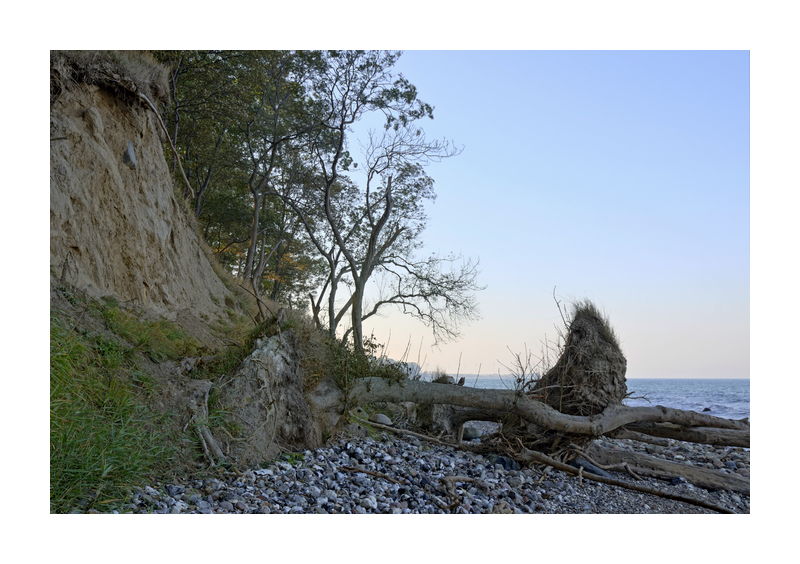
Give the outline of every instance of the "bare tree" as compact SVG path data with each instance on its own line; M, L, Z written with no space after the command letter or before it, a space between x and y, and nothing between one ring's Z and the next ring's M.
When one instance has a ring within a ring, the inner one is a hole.
M322 302L327 300L325 320L330 335L335 336L341 321L348 316L351 324L344 337L352 336L355 348L362 352L363 336L362 323L385 305L396 305L430 325L438 338L456 336L458 319L474 317L476 304L470 293L476 290L476 263L468 260L444 273L437 268L456 265L455 257L416 260L413 256L421 245L419 236L426 224L425 202L434 199L433 181L425 172L423 165L458 153L449 142L427 139L415 123L419 118L432 116L432 108L417 99L416 90L403 76L394 76L390 70L399 53L350 51L329 53L314 88L315 110L320 125L308 148L297 153L298 160L311 162L314 170L307 170L288 192L273 191L297 216L309 240L327 265L328 273L318 292L309 294L311 313L317 326L323 326ZM385 118L383 130L369 135L360 169L348 150L350 127L368 113L377 113ZM368 282L377 271L393 277L392 291L379 299L365 312L365 295ZM351 291L344 302L338 298L342 284ZM353 178L354 171L361 173L357 183Z

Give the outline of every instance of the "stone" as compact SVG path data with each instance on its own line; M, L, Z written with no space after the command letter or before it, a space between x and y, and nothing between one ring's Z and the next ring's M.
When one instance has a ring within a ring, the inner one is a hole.
M480 438L482 435L482 429L478 425L473 422L466 422L463 426L462 440L471 440Z
M185 491L185 486L167 484L165 487L166 490L169 495L174 497L183 494Z
M375 413L370 416L369 420L376 423L389 426L393 425L392 420L386 415L382 413Z
M128 140L127 146L123 154L123 161L129 168L133 169L137 169L137 159L134 146L132 142Z
M508 470L519 470L520 466L518 462L508 457L500 455L492 455L487 458L496 466L499 465L501 469Z

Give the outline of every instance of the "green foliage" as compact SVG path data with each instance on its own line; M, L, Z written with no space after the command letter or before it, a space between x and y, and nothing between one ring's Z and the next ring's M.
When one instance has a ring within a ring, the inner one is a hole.
M272 336L278 332L277 320L273 317L261 323L255 327L250 326L247 330L240 326L227 326L230 343L222 353L218 354L207 360L191 373L192 377L200 379L209 379L213 380L223 376L232 374L249 354L252 353L257 339ZM282 330L288 328L283 326Z
M127 341L155 362L160 362L166 360L175 360L189 356L197 356L202 347L195 339L185 334L183 330L175 324L165 320L143 321L132 313L122 309L107 299L104 306L100 307L100 312L109 329Z
M305 455L301 452L290 452L283 455L283 459L287 462L294 466L298 466L302 464L305 459Z
M79 509L111 507L125 496L130 486L141 482L170 457L169 440L161 435L158 417L141 403L136 388L153 384L142 373L134 368L131 358L131 349L116 341L102 337L88 337L69 330L54 319L51 323L50 362L50 491L51 511L56 513Z
M385 378L389 380L399 382L407 378L407 374L398 365L381 362L381 357L373 356L381 347L376 341L373 335L364 341L364 352L357 351L350 341L344 342L334 339L329 339L328 344L330 356L330 365L334 380L342 390L348 390L357 379L371 377Z

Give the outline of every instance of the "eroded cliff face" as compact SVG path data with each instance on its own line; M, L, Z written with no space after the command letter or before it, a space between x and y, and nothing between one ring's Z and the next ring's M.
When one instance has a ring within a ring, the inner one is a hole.
M156 103L163 101L166 85L158 79L159 67L134 53L67 52L51 54L51 192L50 202L51 306L64 323L139 350L128 334L119 334L95 310L82 308L83 293L91 297L114 296L135 317L163 317L173 321L219 357L232 342L228 332L243 320L248 324L254 305L214 260L175 191L164 153L158 116L139 98L140 92ZM288 322L279 314L274 322L280 334L259 340L240 368L225 374L197 371L196 367L218 358L212 355L159 362L143 353L136 366L146 374L154 391L138 399L163 418L161 426L182 439L177 446L181 467L192 467L198 452L191 440L200 441L211 465L221 457L244 465L270 459L284 450L318 446L338 420L339 391L330 387L317 390L311 404L305 396L298 339L280 329ZM231 419L209 421L209 395L213 388L216 407ZM240 429L242 436L233 440L229 429Z
M51 155L50 240L51 280L62 281L82 289L94 296L111 296L173 319L181 311L206 318L220 316L226 302L231 303L231 293L212 266L202 242L174 193L172 179L164 156L156 115L133 97L126 97L106 87L68 80L51 104Z

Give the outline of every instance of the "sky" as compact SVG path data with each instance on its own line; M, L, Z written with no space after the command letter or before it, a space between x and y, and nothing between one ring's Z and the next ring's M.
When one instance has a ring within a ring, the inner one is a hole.
M405 51L396 68L417 86L420 98L434 106L434 119L422 124L428 137L446 138L464 148L460 155L428 167L437 193L423 237L426 252L453 252L480 259L479 319L462 326L459 340L434 347L430 330L395 310L365 322L365 333L387 344L388 356L421 362L425 370L440 368L452 373L493 375L507 373L512 351L540 352L544 342L555 338L561 321L553 294L565 304L588 297L608 316L628 360L628 378L749 378L749 54L745 51L589 51Z

